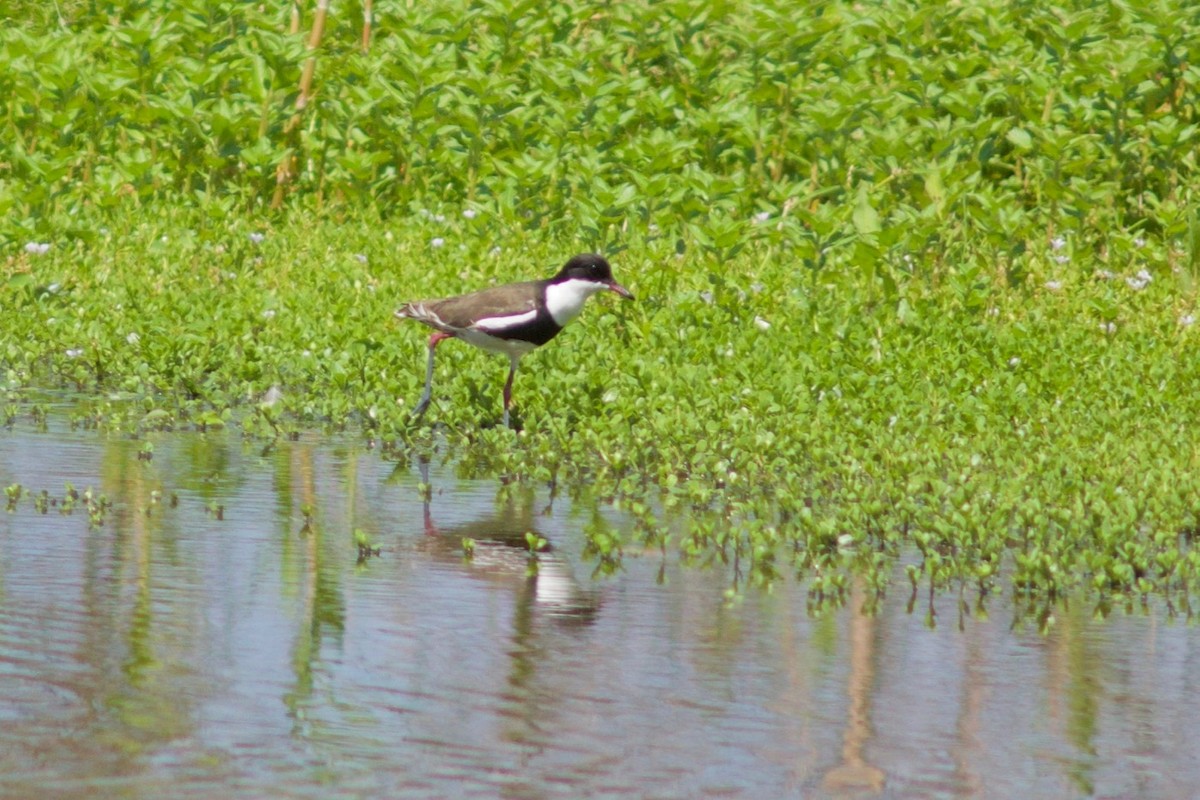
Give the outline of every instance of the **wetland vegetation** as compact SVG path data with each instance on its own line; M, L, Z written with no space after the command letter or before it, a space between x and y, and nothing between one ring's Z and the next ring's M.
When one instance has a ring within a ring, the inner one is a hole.
M1186 616L1200 583L1197 313L1200 237L1197 183L1200 11L1185 3L856 3L710 2L625 3L433 2L406 9L378 2L368 31L359 3L334 3L318 42L307 15L294 32L288 8L237 3L34 4L17 0L0 31L0 387L8 426L45 424L41 390L65 390L85 398L70 412L72 424L139 436L160 429L229 427L264 443L309 427L361 431L399 461L436 452L466 474L604 496L636 519L635 531L589 530L591 557L612 568L631 550L659 549L730 568L732 594L795 574L818 605L847 598L850 574L862 574L868 606L892 590L1011 591L1033 605L1084 592L1103 610L1158 595ZM497 425L505 363L463 347L445 347L432 409L419 423L408 417L423 381L424 335L391 321L400 303L548 273L579 250L604 251L638 302L597 305L518 374L517 432ZM908 552L910 588L890 585L897 560Z

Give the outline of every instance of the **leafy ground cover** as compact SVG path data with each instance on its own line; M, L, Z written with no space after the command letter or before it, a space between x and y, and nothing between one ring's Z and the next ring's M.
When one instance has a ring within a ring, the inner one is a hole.
M1035 599L1086 589L1108 599L1160 592L1185 604L1200 575L1192 538L1198 525L1196 295L1200 240L1195 198L1199 11L1184 4L875 4L679 3L432 3L410 10L379 3L365 51L358 6L336 6L316 50L271 6L181 2L96 13L93 4L16 5L0 34L0 97L6 98L0 161L0 252L4 256L0 364L10 420L24 419L30 389L52 387L87 394L75 422L127 430L232 424L259 438L311 425L358 426L401 458L443 445L467 471L600 493L639 517L637 540L598 528L592 535L598 560L611 565L632 548L677 548L692 560L733 563L740 586L794 572L808 579L815 600L843 597L851 567L881 593L897 557L913 549L912 584L990 591L999 581ZM516 384L519 434L496 426L504 365L466 348L443 347L433 409L421 425L407 419L423 378L423 331L391 321L398 303L546 273L578 250L604 250L639 303L595 304L558 341L526 360ZM297 115L297 85L310 55L317 74L310 103Z

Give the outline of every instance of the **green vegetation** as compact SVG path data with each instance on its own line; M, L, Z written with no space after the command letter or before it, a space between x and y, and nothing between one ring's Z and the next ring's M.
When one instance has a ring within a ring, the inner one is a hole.
M336 5L316 54L314 96L296 120L296 89L308 51L281 7L228 3L146 3L126 12L17 2L0 32L0 247L5 313L0 328L0 380L10 426L35 387L82 392L74 423L136 430L237 425L249 436L276 437L309 425L358 426L400 458L441 443L466 472L598 493L634 514L639 541L596 530L592 554L605 566L636 547L677 549L692 561L730 563L740 587L795 573L807 579L816 603L844 598L851 570L881 594L896 558L913 551L912 586L1011 587L1036 602L1083 589L1108 600L1160 593L1181 604L1200 582L1200 474L1194 423L1200 416L1196 280L1200 272L1197 170L1200 10L1186 4L836 3L493 3L382 4L365 53L358 7ZM579 250L604 250L638 303L595 303L558 341L529 358L516 383L518 433L496 426L505 364L453 343L443 348L433 408L419 425L407 419L423 378L424 332L390 320L399 302L549 273ZM281 162L297 166L272 212Z
M9 485L4 489L7 500L6 511L10 513L15 512L22 497L31 497L34 509L41 514L48 514L51 508L55 508L62 516L69 516L74 513L77 503L82 503L88 514L90 528L98 528L103 526L106 514L112 509L112 502L103 494L97 494L89 487L82 493L78 492L69 481L65 486L64 494L60 497L51 495L45 488L36 494L16 483Z
M360 528L355 528L353 532L353 537L355 545L357 549L357 560L360 565L363 564L372 557L378 557L381 553L381 548L374 545L373 541L368 533Z

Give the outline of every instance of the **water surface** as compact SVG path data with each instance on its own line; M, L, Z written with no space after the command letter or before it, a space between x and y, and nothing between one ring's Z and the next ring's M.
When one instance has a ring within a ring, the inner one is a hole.
M923 605L910 614L902 575L880 614L863 617L858 595L843 609L810 618L803 586L790 581L726 604L727 575L629 553L617 575L592 579L595 565L582 556L586 529L628 522L606 506L520 489L499 500L496 482L460 480L447 465L432 464L430 501L423 502L419 467L389 463L357 441L313 437L263 450L230 434L174 433L155 437L152 461L138 460L144 441L53 427L0 432L0 485L19 484L59 501L67 484L105 494L114 505L97 528L79 505L69 516L26 497L0 519L0 797L272 797L739 798L946 797L1192 797L1200 794L1200 748L1193 735L1200 706L1200 639L1157 607L1099 622L1079 603L1062 610L1048 636L1013 620L1012 608L996 597L986 621L967 618L960 632L954 597L938 598L938 628L927 630ZM531 530L551 542L532 576L522 544ZM382 551L358 564L356 528ZM463 559L463 538L476 541L473 559Z

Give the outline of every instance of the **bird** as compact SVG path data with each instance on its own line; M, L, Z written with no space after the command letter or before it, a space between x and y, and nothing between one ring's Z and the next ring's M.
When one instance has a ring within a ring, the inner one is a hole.
M416 419L424 414L430 404L436 347L445 339L456 338L479 348L507 355L511 363L503 392L505 428L509 426L513 379L521 357L552 340L568 323L578 316L588 298L601 291L611 291L626 299L633 300L633 294L614 280L610 263L602 256L591 252L572 256L553 277L496 286L444 299L408 302L394 312L397 319L413 319L435 329L428 342L428 357L424 390L412 414Z

